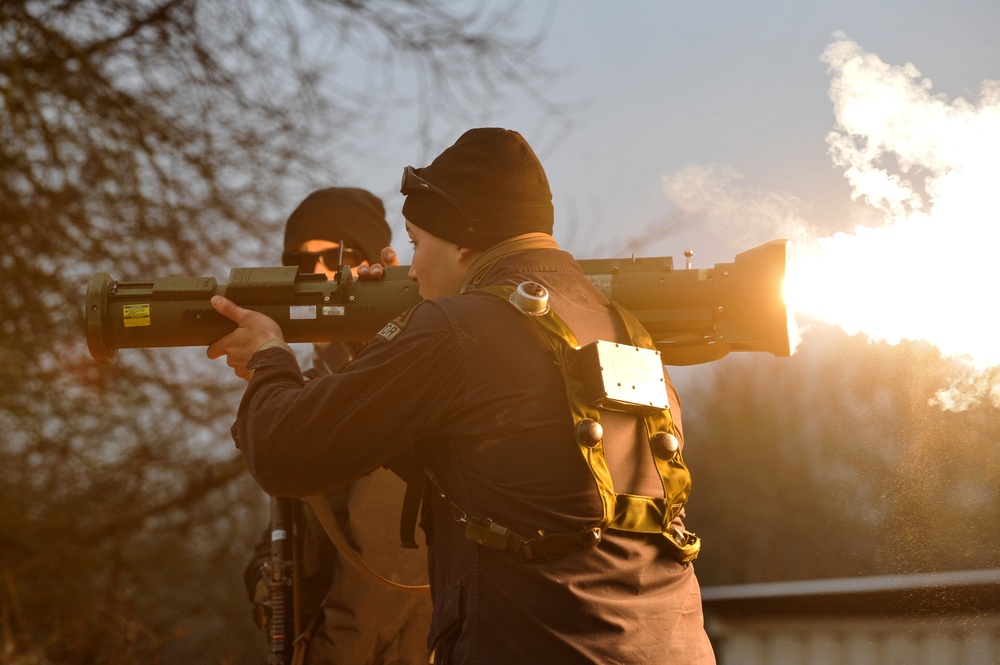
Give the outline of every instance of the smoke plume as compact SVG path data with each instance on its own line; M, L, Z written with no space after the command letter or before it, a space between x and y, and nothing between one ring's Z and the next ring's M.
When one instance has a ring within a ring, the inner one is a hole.
M893 344L905 339L929 342L963 370L930 401L948 410L962 410L984 400L1000 408L1000 347L994 327L1000 319L1000 300L995 291L1000 218L992 194L1000 179L1000 81L984 81L977 102L933 93L933 85L912 64L890 65L839 33L821 56L831 77L830 95L837 124L827 137L830 157L849 182L853 198L869 209L865 224L831 236L815 237L804 218L805 207L794 197L737 186L740 174L718 166L693 166L664 178L665 189L683 209L701 211L719 233L756 243L777 236L791 239L786 296L793 311L842 327L846 332Z

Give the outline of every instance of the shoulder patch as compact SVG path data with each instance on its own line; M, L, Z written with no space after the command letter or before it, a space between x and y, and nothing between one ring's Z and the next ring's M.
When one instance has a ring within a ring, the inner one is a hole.
M404 330L410 319L413 310L412 308L398 316L384 326L377 334L389 341L393 340L398 334Z

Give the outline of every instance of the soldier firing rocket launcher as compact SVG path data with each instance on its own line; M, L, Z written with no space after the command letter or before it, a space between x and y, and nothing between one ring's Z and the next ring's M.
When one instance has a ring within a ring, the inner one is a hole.
M367 341L394 317L421 302L416 284L407 279L408 266L388 267L382 280L355 280L348 269L340 270L337 279L329 282L323 274L299 274L297 267L257 267L232 269L228 283L220 286L213 277L166 277L147 282L116 282L106 273L96 273L89 284L86 299L87 340L91 354L98 363L110 365L118 349L193 346L207 346L232 331L236 325L213 310L208 300L214 295L223 295L243 307L264 313L280 325L287 342ZM579 260L586 275L605 295L631 311L648 330L666 365L691 365L717 360L732 351L759 351L785 358L790 355L789 319L783 295L787 248L785 240L775 240L737 255L733 263L719 263L709 269L674 268L672 257Z

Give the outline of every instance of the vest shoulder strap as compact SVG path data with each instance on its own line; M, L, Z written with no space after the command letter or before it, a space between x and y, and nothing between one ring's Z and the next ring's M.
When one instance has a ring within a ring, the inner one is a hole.
M546 341L553 352L564 379L569 406L576 430L578 448L590 469L603 505L603 517L597 528L662 534L677 548L678 559L689 561L696 557L700 547L700 539L687 532L679 535L671 523L678 516L690 496L691 478L678 447L673 420L669 408L646 411L641 417L645 425L651 456L660 478L663 490L663 496L646 496L616 492L607 464L600 421L600 407L587 401L584 380L572 370L577 365L581 348L575 335L566 323L552 309L546 311L525 316ZM635 317L618 303L611 303L628 332L631 346L655 350L651 337ZM516 286L491 286L477 289L510 302Z

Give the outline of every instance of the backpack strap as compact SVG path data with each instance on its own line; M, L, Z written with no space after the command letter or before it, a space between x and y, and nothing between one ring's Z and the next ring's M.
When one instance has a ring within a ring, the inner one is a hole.
M419 547L415 539L415 532L424 492L426 476L421 473L416 473L406 480L406 485L400 519L400 536L402 548L415 549Z
M415 585L401 584L383 576L368 566L344 535L324 494L318 494L304 497L305 501L309 503L323 528L342 556L359 572L364 576L381 585L392 589L416 593L430 593L429 585Z

